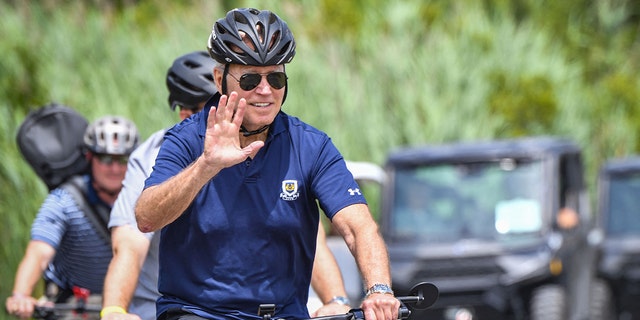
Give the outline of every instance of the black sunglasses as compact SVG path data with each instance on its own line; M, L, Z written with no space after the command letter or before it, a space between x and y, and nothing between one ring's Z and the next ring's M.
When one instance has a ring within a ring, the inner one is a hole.
M262 80L262 76L266 76L268 84L275 89L281 89L286 86L288 77L287 79L286 73L282 72L272 72L264 74L256 73L251 73L243 74L238 80L233 74L229 73L230 76L239 83L241 89L248 91L252 90L258 86Z
M113 163L117 163L122 165L126 165L128 162L129 157L124 155L118 155L100 154L96 154L96 156L99 162L106 165L110 165Z

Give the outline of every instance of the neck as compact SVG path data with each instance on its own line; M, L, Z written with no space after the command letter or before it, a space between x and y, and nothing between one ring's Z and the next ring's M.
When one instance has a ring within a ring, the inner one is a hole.
M120 191L121 190L114 191L110 191L105 189L98 186L94 183L93 186L96 191L98 198L104 202L111 206L113 206L118 195Z
M243 148L247 146L251 143L255 141L266 141L266 140L269 130L265 130L265 131L255 134L247 136L246 136L241 133L240 134L240 144L241 148Z

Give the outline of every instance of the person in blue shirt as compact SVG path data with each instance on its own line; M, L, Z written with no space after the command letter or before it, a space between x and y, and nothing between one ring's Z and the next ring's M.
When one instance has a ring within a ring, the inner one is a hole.
M318 204L344 239L356 259L367 291L362 306L367 320L397 319L400 304L390 288L390 270L386 247L357 184L348 170L343 158L326 134L280 110L288 92L285 66L295 55L295 40L286 23L271 11L244 8L233 10L214 23L208 45L209 53L218 63L214 69L214 80L221 95L218 101L209 101L204 110L170 129L165 136L153 170L137 203L135 211L138 228L144 232L161 230L158 314L158 319L263 319L257 314L261 304L275 304L274 318L301 319L309 317L306 305L314 258L319 218Z
M39 301L32 297L37 283L44 277L46 286L45 295L50 302L63 303L72 301L75 288L82 288L92 294L87 302L99 305L105 276L112 254L110 240L106 234L102 235L99 224L91 222L92 215L84 210L64 185L51 191L43 202L31 227L31 237L24 256L17 269L12 295L6 299L6 309L8 313L21 318L31 318L35 305L44 303L46 299ZM128 157L138 144L139 136L136 126L131 120L118 116L105 116L94 121L87 127L84 137L84 144L90 165L90 174L76 177L82 182L78 184L88 203L97 213L100 207L105 207L108 213L121 189L127 166Z
M109 222L114 253L104 283L102 320L124 319L133 320L148 320L156 318L156 300L159 295L157 288L158 272L158 245L160 236L159 232L142 233L137 229L134 211L135 204L144 186L144 182L151 172L163 140L166 129L161 129L152 135L131 154L122 190L113 206ZM169 93L168 104L172 111L178 110L180 119L183 120L203 109L207 100L217 92L213 80L213 69L216 63L206 51L194 51L176 58L167 72L166 83ZM318 248L316 252L316 265L313 271L313 287L324 304L316 311L317 315L335 314L348 312L350 308L340 271L336 261L326 243L324 229L318 228Z

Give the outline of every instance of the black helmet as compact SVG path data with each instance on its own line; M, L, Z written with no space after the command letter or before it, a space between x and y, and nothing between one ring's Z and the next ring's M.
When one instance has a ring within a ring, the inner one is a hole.
M138 130L133 122L121 116L113 116L109 115L100 118L89 124L85 132L84 139L84 144L87 149L94 153L100 154L129 155L137 147L139 140Z
M245 65L266 66L288 63L292 60L295 54L295 41L292 33L285 22L275 14L269 11L250 8L229 10L226 17L215 22L208 43L208 48L210 56L220 63L225 64L233 63Z
M213 69L216 64L214 60L204 51L196 51L177 58L167 72L166 83L169 93L168 102L173 111L177 105L191 109L197 109L197 105L204 101L217 92L213 80Z

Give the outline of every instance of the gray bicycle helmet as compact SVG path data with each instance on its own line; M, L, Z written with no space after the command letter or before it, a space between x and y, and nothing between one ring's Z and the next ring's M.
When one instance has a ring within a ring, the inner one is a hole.
M138 130L133 122L123 117L117 116L105 116L96 120L90 124L85 131L84 140L85 147L93 153L99 154L128 155L137 147L139 139Z
M210 56L220 63L225 64L233 63L246 65L267 66L288 63L292 60L295 54L295 41L292 33L285 22L275 14L269 11L250 8L229 10L225 18L220 19L214 23L208 43L208 48Z
M168 101L171 109L174 111L177 105L193 110L196 109L198 104L206 100L217 92L216 88L213 81L213 69L216 64L206 51L196 51L184 55L177 58L167 72L166 83L169 93Z

